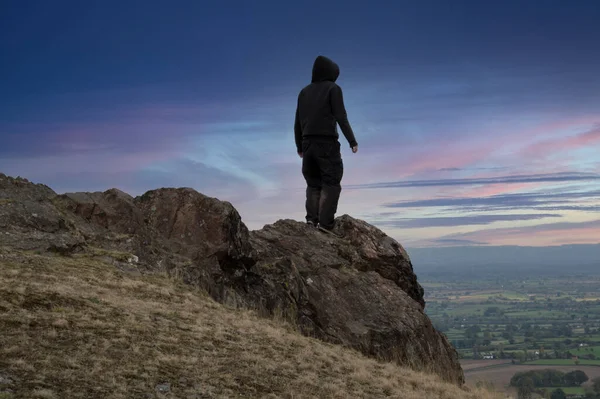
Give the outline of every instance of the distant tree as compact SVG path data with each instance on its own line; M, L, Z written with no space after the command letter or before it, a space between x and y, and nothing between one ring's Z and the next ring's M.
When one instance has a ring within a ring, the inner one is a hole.
M518 354L518 358L521 363L523 363L527 361L527 352L521 352Z
M494 307L488 307L484 312L484 316L488 317L493 316L502 316L504 312L503 313L502 309L497 306L492 306Z
M567 397L565 393L562 389L558 388L552 392L550 399L566 399Z
M475 325L468 327L465 331L465 337L468 338L472 339L476 338L478 333L482 332L481 331L480 327L476 325Z
M594 391L596 393L600 395L600 377L597 377L592 380L592 388Z
M534 385L532 379L529 377L525 377L521 382L520 386L518 388L518 399L531 399L534 391Z
M585 372L584 372L580 370L574 370L574 371L566 373L564 376L565 385L568 386L579 386L588 381L589 379Z

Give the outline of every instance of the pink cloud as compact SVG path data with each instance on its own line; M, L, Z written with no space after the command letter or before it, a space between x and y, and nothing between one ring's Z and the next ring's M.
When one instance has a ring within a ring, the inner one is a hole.
M555 153L560 152L564 153L573 150L588 146L600 145L600 126L599 126L586 132L573 136L543 141L535 143L525 148L522 152L522 155L534 157L543 157Z
M492 163L500 165L514 161L513 157L517 155L516 160L521 163L530 161L519 152L519 147L523 145L531 146L530 142L541 136L547 137L561 131L589 126L599 122L600 116L586 116L585 117L554 121L538 125L531 128L516 130L510 126L506 126L489 131L475 132L463 140L454 138L432 137L426 145L409 141L405 144L399 138L387 143L380 143L380 148L371 150L377 155L377 160L373 162L369 169L369 175L377 175L379 181L391 178L402 178L429 171L433 171L443 168L465 168L481 162ZM567 144L573 146L577 145L581 146L597 142L599 133L594 130L569 141ZM555 147L559 148L564 144L560 141Z
M509 184L503 183L501 184L492 184L480 186L474 188L462 189L460 191L460 195L464 197L469 197L473 198L482 197L486 197L516 192L525 189L530 189L542 186L540 183L521 183Z
M486 242L492 245L512 245L541 246L561 244L591 244L600 243L600 219L586 222L564 222L544 224L524 227L483 229L467 233L456 234L452 234L441 237L442 238L462 239Z

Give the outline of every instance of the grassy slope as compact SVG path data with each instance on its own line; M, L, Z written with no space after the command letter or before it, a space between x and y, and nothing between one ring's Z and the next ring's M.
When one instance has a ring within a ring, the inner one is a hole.
M387 397L404 398L487 399L497 397L487 392L473 389L469 392L442 382L436 377L367 358L355 352L299 335L292 327L276 320L261 319L251 312L225 308L198 291L162 276L143 276L118 271L112 266L87 258L64 258L3 252L0 248L0 394L0 398L227 398L232 397L303 398L313 397L348 398L372 398ZM6 386L7 378L14 382Z

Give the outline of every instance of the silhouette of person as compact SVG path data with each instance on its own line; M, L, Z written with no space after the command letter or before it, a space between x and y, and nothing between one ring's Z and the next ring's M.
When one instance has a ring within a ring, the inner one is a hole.
M309 225L317 227L321 230L333 233L335 216L341 191L341 182L343 174L343 165L337 128L338 123L354 154L358 151L358 145L348 119L344 103L342 90L336 82L340 72L339 66L329 58L319 55L314 62L312 72L312 82L300 91L296 110L294 132L298 155L302 158L302 172L307 184L306 193L306 221Z

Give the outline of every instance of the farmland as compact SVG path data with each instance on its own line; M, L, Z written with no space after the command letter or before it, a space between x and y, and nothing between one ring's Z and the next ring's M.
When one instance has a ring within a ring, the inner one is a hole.
M468 384L485 383L497 390L515 393L514 389L509 387L510 380L515 373L529 370L554 369L566 372L582 369L590 379L600 376L600 276L586 276L569 275L566 271L564 275L503 276L499 274L493 274L489 277L474 274L453 276L445 274L442 279L430 274L421 279L427 303L426 311L436 327L445 334L458 351ZM589 382L580 387L561 387L568 396L583 395Z
M467 384L475 386L483 382L487 383L493 387L496 391L504 391L516 396L516 389L509 387L509 383L514 374L518 372L541 369L552 369L567 372L576 370L580 370L586 373L590 380L600 376L600 367L588 366L534 366L526 364L524 365L514 365L510 364L498 365L494 367L486 367L478 368L471 366L463 367ZM563 387L562 389L567 393L583 393L584 388ZM584 384L584 387L589 386L589 384ZM465 361L461 361L461 365L464 364Z

